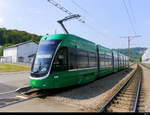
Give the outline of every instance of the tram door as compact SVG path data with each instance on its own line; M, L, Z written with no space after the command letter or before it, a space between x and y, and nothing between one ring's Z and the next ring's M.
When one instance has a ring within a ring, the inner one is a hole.
M66 48L60 48L57 53L55 57L54 62L52 68L52 72L55 76L54 77L54 81L55 87L57 87L65 85L63 81L67 80L66 79L65 74L64 75L65 71L69 70L68 69L68 49Z

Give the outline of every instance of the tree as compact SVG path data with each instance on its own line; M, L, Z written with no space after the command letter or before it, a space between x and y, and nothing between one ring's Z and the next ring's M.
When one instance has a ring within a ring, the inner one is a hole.
M0 48L0 56L3 56L3 48L4 47Z
M32 41L39 42L41 38L41 36L34 34L29 33L24 31L12 30L8 30L4 28L0 28L0 45L7 46L16 44L32 40Z

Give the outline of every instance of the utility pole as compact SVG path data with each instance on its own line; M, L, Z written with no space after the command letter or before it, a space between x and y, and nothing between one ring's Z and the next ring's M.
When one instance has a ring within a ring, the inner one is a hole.
M128 59L129 57L128 62L128 66L129 66L131 59L131 40L135 39L133 38L143 37L140 35L137 35L133 36L124 36L120 38L128 38Z

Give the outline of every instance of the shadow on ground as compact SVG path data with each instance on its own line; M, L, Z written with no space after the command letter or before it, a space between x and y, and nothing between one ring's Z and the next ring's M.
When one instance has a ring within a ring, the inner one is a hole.
M100 78L97 80L88 84L87 84L80 86L75 86L67 88L59 89L58 88L59 92L58 90L59 93L55 95L55 96L67 98L74 99L83 100L93 98L102 94L107 91L111 89L121 80L126 76L127 76L128 73L132 71L131 67L129 70L125 70L117 73L118 74L112 74L106 77Z

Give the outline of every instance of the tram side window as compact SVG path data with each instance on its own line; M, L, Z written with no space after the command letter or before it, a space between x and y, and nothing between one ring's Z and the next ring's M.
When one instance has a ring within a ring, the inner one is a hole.
M114 67L116 67L116 57L114 55Z
M103 54L101 54L99 55L100 59L100 68L104 68L105 64L105 55Z
M128 66L128 59L126 59L126 66Z
M124 59L124 67L125 65L125 57Z
M89 67L88 64L88 52L79 50L76 52L78 52L77 55L78 53L77 59L78 63L78 67L79 69L82 68L88 68Z
M110 59L110 65L113 66L113 58L111 54Z
M111 56L107 55L107 67L111 66L110 65L110 57Z
M67 59L68 61L67 57L68 59L67 51L68 53L68 49L66 48L60 48L62 49L58 49L60 50L58 51L54 60L54 62L52 68L52 72L56 72L65 71L68 69L68 64Z
M117 57L117 63L119 67L119 57Z
M106 53L105 55L105 67L108 67L109 65L109 57Z
M96 53L89 52L89 67L97 67L97 66Z
M123 66L125 66L125 58L123 56Z
M110 56L108 55L106 55L106 61L107 67L110 67L110 62L111 64L110 60Z
M116 55L115 60L115 67L118 67L118 59Z
M120 56L118 59L118 64L120 68Z
M69 53L68 51L69 55L68 58L69 56L69 61L68 59L69 63L69 69L77 69L77 50L74 48L69 48Z
M109 67L112 67L112 57L113 56L109 55Z
M120 55L120 66L122 66L122 59Z
M107 66L107 55L105 54L104 60L105 64L104 65L106 69Z
M108 67L109 65L109 58L107 54L105 54L105 67Z
M123 57L121 57L121 66L123 66Z
M118 59L118 66L120 62L119 56Z
M120 66L122 66L122 61L120 56Z
M119 56L119 66L121 66L121 58Z

